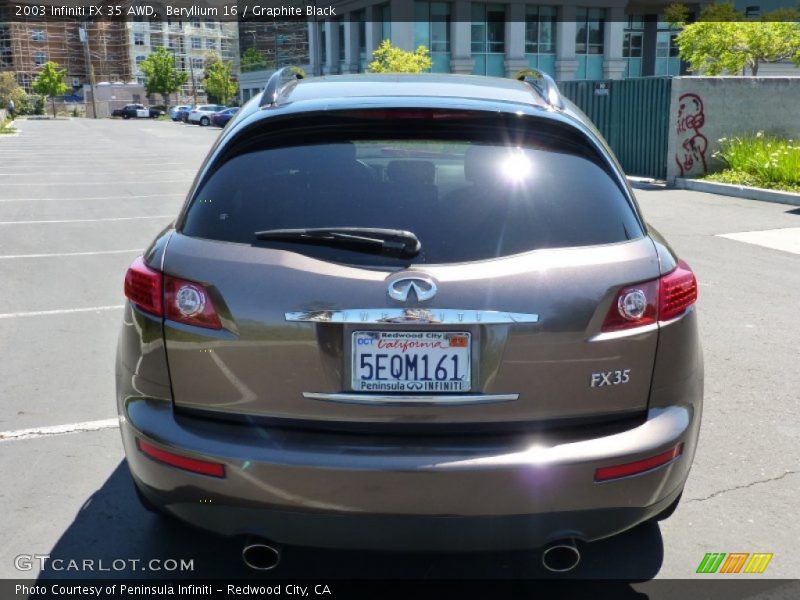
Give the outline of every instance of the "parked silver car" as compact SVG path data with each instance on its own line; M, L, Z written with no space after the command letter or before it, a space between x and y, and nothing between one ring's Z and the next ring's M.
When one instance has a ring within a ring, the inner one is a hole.
M163 231L125 275L126 306L117 359L117 396L124 446L137 491L146 506L221 534L256 536L243 550L247 564L264 569L276 565L281 543L342 548L459 550L544 547L543 561L550 570L569 570L579 562L578 544L614 535L646 520L664 518L676 508L689 472L698 439L703 393L703 369L696 314L697 282L691 270L644 220L620 167L595 129L544 74L524 81L453 75L362 75L296 79L285 69L273 76L263 94L241 109L209 154L175 223Z
M222 105L212 104L206 104L204 105L198 105L192 108L188 113L187 122L201 125L202 126L207 126L211 124L211 117L216 113L224 110L228 107Z

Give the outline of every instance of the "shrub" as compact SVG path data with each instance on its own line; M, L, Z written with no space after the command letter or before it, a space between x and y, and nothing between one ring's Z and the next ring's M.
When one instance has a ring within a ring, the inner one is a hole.
M369 71L375 73L420 73L429 70L432 64L429 51L425 46L419 46L415 52L409 52L392 46L390 40L384 40L373 53L373 61L368 66Z
M784 139L759 132L753 136L747 137L724 138L719 141L720 149L713 155L726 164L728 170L749 175L754 180L772 184L781 184L800 185L800 143L796 143L790 139Z

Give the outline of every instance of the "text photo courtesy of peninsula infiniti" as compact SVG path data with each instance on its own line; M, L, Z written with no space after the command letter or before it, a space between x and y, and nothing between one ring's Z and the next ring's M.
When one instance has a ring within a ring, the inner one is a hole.
M549 570L567 571L579 564L579 546L670 515L680 499L697 445L703 396L703 369L696 314L697 283L691 269L645 221L619 165L587 118L561 95L551 78L534 72L526 81L455 75L362 75L307 78L287 67L234 116L207 157L176 220L133 262L125 278L126 306L117 355L117 400L126 455L137 492L145 507L226 536L245 536L244 562L263 570L277 565L282 544L366 549L450 551L543 548L542 561Z

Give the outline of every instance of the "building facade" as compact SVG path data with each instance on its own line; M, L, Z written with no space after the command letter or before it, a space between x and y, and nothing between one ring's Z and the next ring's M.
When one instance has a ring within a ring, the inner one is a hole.
M134 20L125 23L128 53L127 59L132 68L135 82L144 84L144 76L139 67L149 54L161 46L173 54L177 68L188 75L187 82L178 94L179 100L190 100L195 97L206 98L202 83L204 72L204 61L210 52L216 52L223 60L232 62L234 74L239 72L239 49L238 26L236 22L221 22L196 18L185 21L176 20L158 21Z
M67 83L72 86L74 92L79 93L83 85L90 80L90 63L97 81L129 81L132 76L132 71L128 56L125 27L122 23L102 21L88 22L64 21L5 20L0 14L0 71L10 71L15 72L19 85L31 93L31 85L43 65L49 61L54 61L67 71Z
M271 68L292 65L308 64L309 60L308 33L308 28L304 20L276 20L268 22L249 20L244 20L239 23L239 37L240 49L242 53L253 47L262 55L267 66Z
M660 16L669 1L586 0L579 6L555 1L536 3L519 0L454 0L450 1L406 0L340 0L335 3L337 18L309 22L309 43L313 74L353 73L365 71L374 50L384 38L407 51L423 45L430 49L434 72L511 76L523 68L539 68L558 80L619 78L659 75L675 75L685 72L673 40L678 32L662 21ZM697 13L701 4L690 4L690 9Z

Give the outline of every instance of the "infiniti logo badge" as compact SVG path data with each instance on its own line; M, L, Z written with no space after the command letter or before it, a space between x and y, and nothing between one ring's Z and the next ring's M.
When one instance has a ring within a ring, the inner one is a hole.
M413 292L419 302L431 299L437 293L437 288L435 284L431 279L423 277L406 277L392 281L388 287L388 293L390 297L396 300L403 301L409 300L409 295Z

